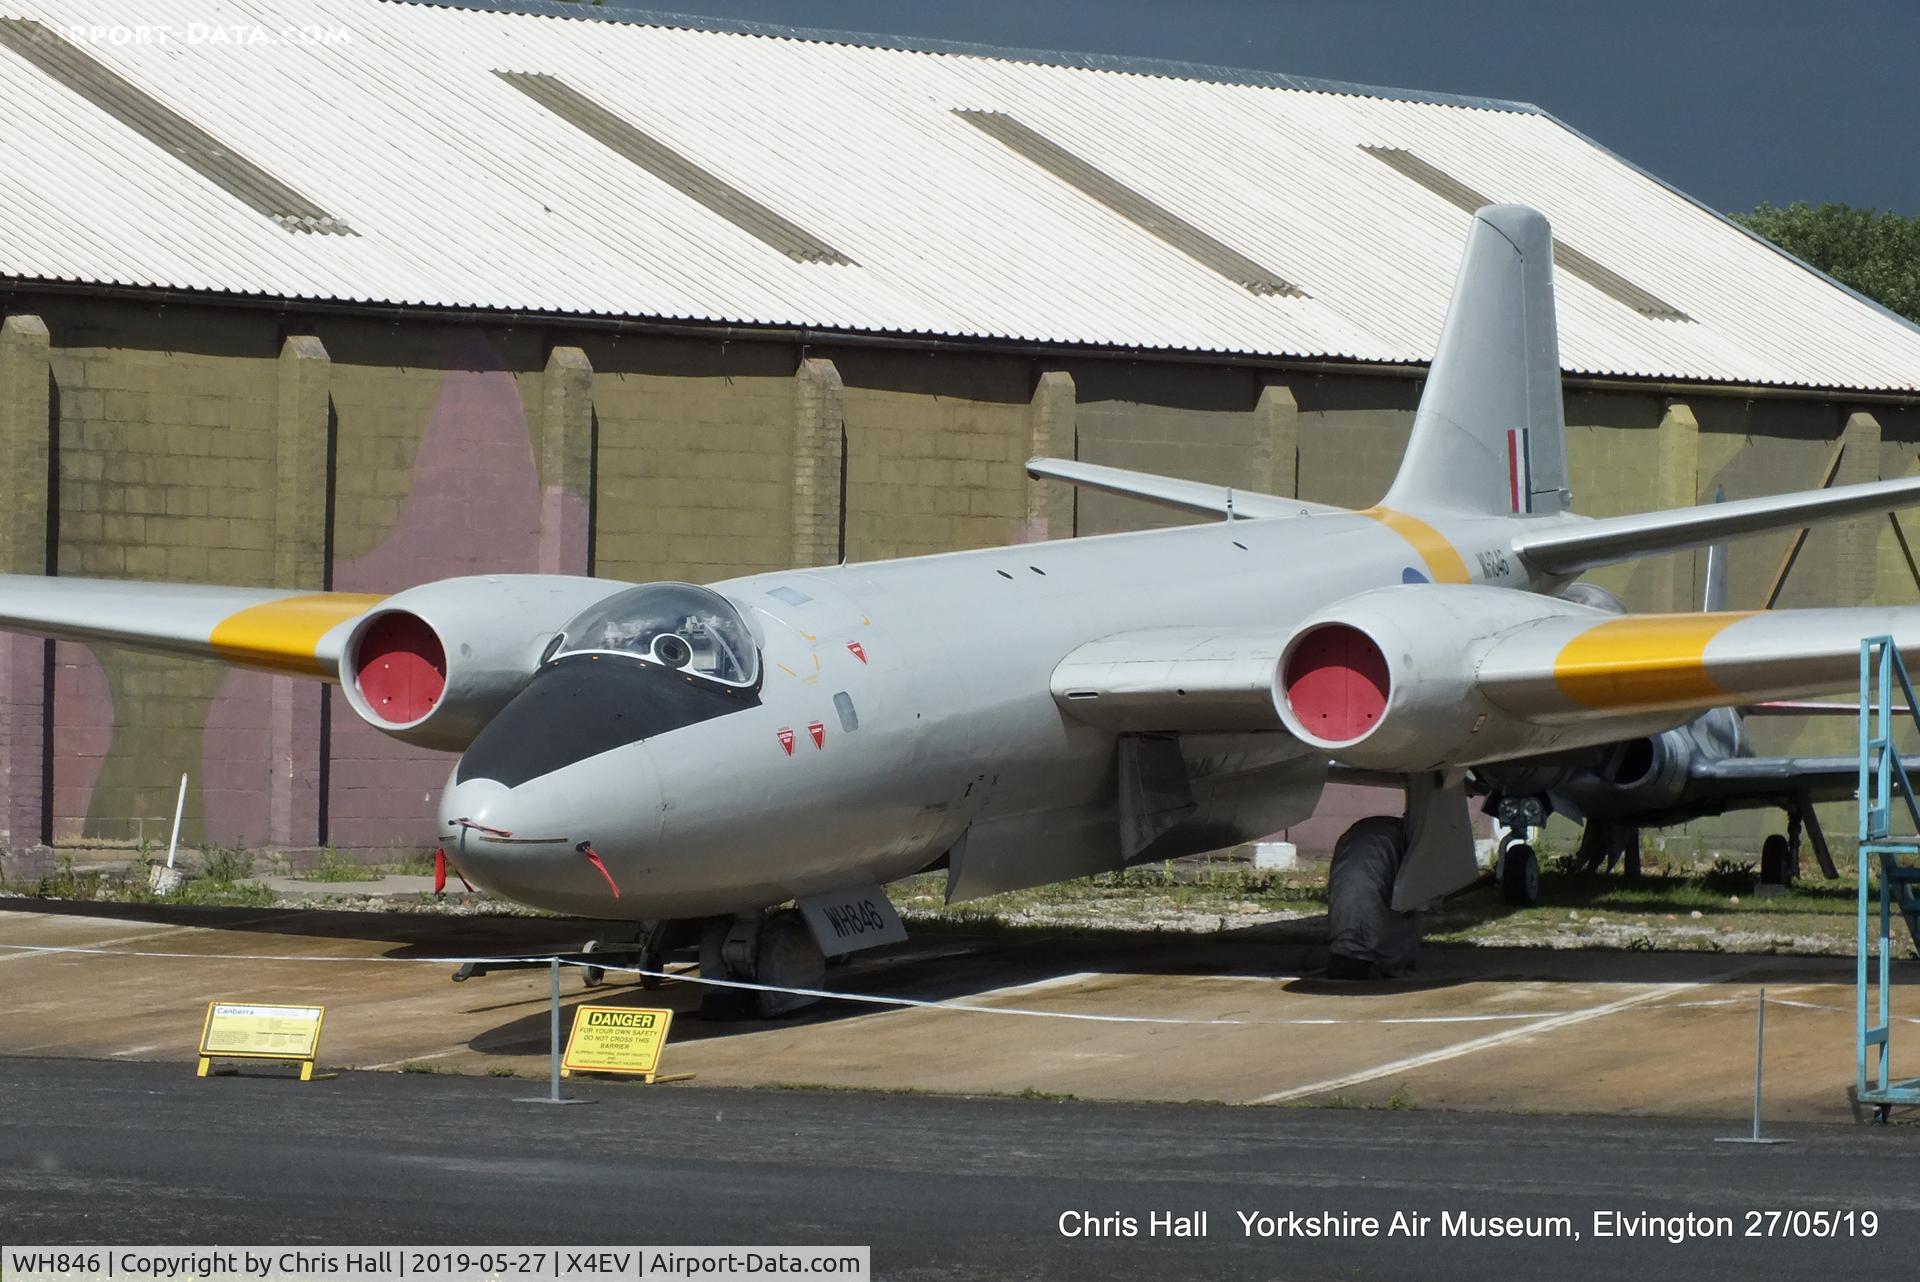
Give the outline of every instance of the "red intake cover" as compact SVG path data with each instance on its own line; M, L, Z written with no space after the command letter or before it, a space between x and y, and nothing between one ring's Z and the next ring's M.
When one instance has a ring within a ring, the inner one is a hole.
M1305 730L1328 742L1345 743L1359 739L1372 729L1384 712L1390 687L1387 662L1373 641L1361 630L1342 624L1331 624L1317 628L1301 640L1288 662L1285 678L1287 703Z
M445 688L446 660L441 642L431 627L414 614L395 612L376 617L360 637L355 656L358 690L373 712L388 724L407 725L419 720L434 708Z

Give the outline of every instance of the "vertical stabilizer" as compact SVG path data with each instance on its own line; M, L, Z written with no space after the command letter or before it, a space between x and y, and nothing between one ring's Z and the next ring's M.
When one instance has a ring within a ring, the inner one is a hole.
M1536 210L1519 205L1488 205L1475 214L1450 306L1417 413L1407 452L1384 505L1407 511L1473 514L1552 514L1568 508L1561 378L1552 277L1553 242L1546 218Z

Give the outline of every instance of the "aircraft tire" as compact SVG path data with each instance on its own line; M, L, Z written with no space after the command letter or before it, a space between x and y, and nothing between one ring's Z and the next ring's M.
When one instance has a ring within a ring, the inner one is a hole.
M1394 881L1407 850L1406 826L1401 818L1378 816L1362 819L1351 825L1336 843L1328 876L1329 955L1328 976L1334 979L1377 979L1398 977L1412 972L1417 958L1419 931L1415 913L1393 911L1390 906Z
M582 974L584 986L588 988L596 988L601 986L605 979L605 972L603 968L589 965L583 968ZM599 951L599 939L590 939L584 944L582 952L590 954Z
M804 920L797 911L788 909L771 914L761 925L754 951L755 969L754 982L786 988L819 989L825 981L825 957ZM779 992L758 992L757 997L758 1014L766 1018L778 1018L813 1005L819 1001L817 996Z
M1765 837L1761 848L1760 869L1760 883L1767 885L1786 885L1789 880L1791 860L1791 848L1787 838L1783 834L1775 833Z
M1501 855L1499 877L1502 895L1507 903L1517 906L1529 906L1538 902L1540 889L1538 856L1532 846L1524 842L1516 842L1507 846Z

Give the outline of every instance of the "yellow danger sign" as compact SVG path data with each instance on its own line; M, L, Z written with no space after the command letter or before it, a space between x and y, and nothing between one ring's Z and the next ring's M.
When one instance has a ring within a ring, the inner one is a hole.
M673 1012L666 1009L646 1009L600 1005L578 1006L562 1060L563 1075L578 1071L618 1073L643 1076L650 1082L655 1080L659 1059L667 1039Z
M324 1016L324 1006L292 1006L210 1001L199 1045L198 1076L206 1077L212 1059L259 1059L301 1061L301 1080L311 1080Z

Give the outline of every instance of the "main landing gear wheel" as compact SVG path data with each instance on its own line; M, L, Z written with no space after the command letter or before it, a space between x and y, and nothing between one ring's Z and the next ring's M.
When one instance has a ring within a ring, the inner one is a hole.
M819 990L824 983L826 960L800 913L788 908L771 914L718 918L709 923L701 943L701 974L716 978L770 986L775 989ZM705 1019L734 1020L783 1017L815 1004L820 998L812 993L724 987L710 985L702 998L701 1015Z
M602 985L605 979L605 969L595 965L588 965L583 970L584 986L588 988L596 988ZM599 940L593 939L586 942L581 952L591 954L599 951Z
M1537 855L1533 847L1525 841L1512 841L1504 846L1499 861L1499 879L1502 895L1507 903L1517 906L1528 906L1538 902L1540 890L1540 875Z
M1793 854L1790 842L1784 834L1774 833L1764 839L1761 849L1760 883L1767 885L1784 886L1790 884L1792 877Z
M1417 958L1419 935L1416 914L1391 909L1393 884L1409 847L1404 820L1393 817L1371 817L1354 822L1336 843L1327 881L1330 928L1328 978L1361 980L1398 977L1412 972Z

